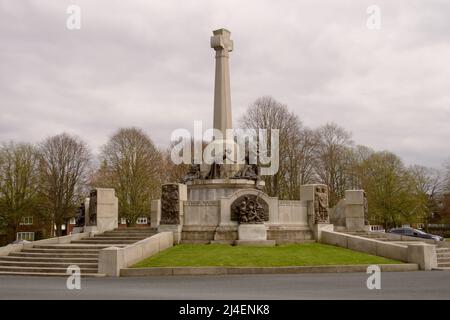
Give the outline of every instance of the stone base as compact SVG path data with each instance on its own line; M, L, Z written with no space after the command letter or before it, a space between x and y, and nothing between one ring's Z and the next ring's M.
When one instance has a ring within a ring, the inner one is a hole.
M263 224L240 224L238 227L238 242L239 240L250 241L266 241L267 239L267 227Z
M214 239L215 231L217 227L215 226L202 226L198 225L192 226L188 226L184 225L182 231L182 235L181 235L183 242L188 241L203 241L207 243Z
M181 240L182 232L182 225L160 225L158 228L158 233L165 232L172 232L173 234L174 245L175 244L179 244Z
M334 231L334 228L333 224L327 224L323 223L325 224L315 224L313 229L314 235L315 240L319 242L321 241L321 234L322 230L327 231Z
M306 225L270 225L269 223L267 231L267 240L274 240L278 243L298 243L309 242L314 240L314 235L311 229Z
M217 227L214 236L214 241L218 243L222 241L227 241L231 243L238 239L238 226L236 225L232 225L228 226L221 226Z
M89 237L93 237L96 234L100 233L97 227L98 226L85 226L84 228L84 232L88 232L89 233Z
M220 244L231 245L235 244L235 240L213 240L209 242L211 243L209 244Z
M86 227L74 227L72 231L72 234L81 233L83 233L85 228Z
M235 245L240 246L274 246L276 245L276 241L274 240L236 240L235 243Z

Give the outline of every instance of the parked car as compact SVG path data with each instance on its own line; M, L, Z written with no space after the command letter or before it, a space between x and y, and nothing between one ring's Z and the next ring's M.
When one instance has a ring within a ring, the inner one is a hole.
M389 230L388 233L392 233L397 234L408 236L434 240L439 241L444 241L446 240L442 237L437 235L429 234L417 229L406 227L402 228L394 228Z

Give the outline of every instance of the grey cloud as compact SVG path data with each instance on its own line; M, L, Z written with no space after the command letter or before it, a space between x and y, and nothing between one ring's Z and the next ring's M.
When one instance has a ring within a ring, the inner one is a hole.
M449 157L450 121L450 66L447 61L450 54L450 3L443 1L376 1L382 11L382 30L373 32L366 28L366 8L372 2L338 1L195 1L76 1L82 10L82 30L69 32L65 27L66 7L74 1L22 1L0 0L0 140L17 140L38 141L46 136L66 131L76 134L88 141L95 152L119 126L140 126L161 146L168 145L171 130L179 127L192 128L194 120L204 120L207 127L212 121L214 53L209 47L209 37L213 29L223 27L231 29L236 49L231 55L231 76L233 115L235 122L253 100L262 95L272 95L295 111L307 126L314 127L333 121L353 132L355 142L379 149L388 149L402 156L408 164L417 163L438 167Z

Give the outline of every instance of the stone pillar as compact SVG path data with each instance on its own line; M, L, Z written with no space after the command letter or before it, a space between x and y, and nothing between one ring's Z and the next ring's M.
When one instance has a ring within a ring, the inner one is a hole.
M232 129L231 104L230 82L229 67L229 54L233 49L233 42L230 38L230 31L223 29L214 30L211 39L211 46L216 52L215 76L214 107L214 117L213 125L214 129L222 130L221 131L224 136L227 129Z
M115 195L115 190L110 188L96 188L91 191L91 194L87 208L89 208L86 212L86 231L94 233L102 233L106 231L115 230L118 226L118 199Z
M365 224L365 217L366 203L365 192L362 190L346 190L345 193L345 224L348 231L367 231L368 227Z
M184 201L187 201L187 187L185 184L171 183L162 185L161 206L161 213L160 224L158 227L158 232L173 232L174 243L177 244L181 241L181 236L184 217Z
M328 209L328 187L323 184L307 184L300 186L300 201L307 201L308 223L312 231L315 224L329 224ZM325 199L321 199L321 197L325 197Z
M408 244L407 253L407 261L411 263L418 263L420 270L431 270L437 267L437 260L436 247L437 246L423 243L418 243L416 244Z
M316 240L320 240L321 230L332 230L332 226L329 222L328 194L328 189L326 185L320 184L310 184L306 185L302 185L300 189L300 201L306 201L307 210L308 224L310 228L313 232Z
M152 200L151 203L151 227L154 228L158 228L159 224L160 226L161 212L161 200L159 199L155 200Z

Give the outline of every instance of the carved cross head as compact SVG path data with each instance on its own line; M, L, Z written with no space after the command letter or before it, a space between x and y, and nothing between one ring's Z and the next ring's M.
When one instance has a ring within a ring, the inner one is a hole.
M211 48L212 48L217 51L220 50L225 50L230 53L233 49L233 42L230 38L230 31L227 30L222 28L217 30L213 31L213 35L211 38Z

